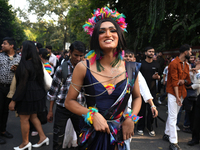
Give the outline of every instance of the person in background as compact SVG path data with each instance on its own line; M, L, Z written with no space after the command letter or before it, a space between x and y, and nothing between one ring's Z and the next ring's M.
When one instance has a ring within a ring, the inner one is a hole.
M195 68L195 55L191 55L189 60L188 61L189 65L190 63L190 68Z
M56 54L55 56L52 52L52 46L46 46L47 51L51 54L50 55L49 62L52 67L52 75L51 76L53 77L55 71L57 66L58 60L56 56Z
M43 46L41 43L36 43L36 48L39 53L39 49L44 47Z
M154 104L157 104L156 100L155 102L156 96L156 80L160 80L160 76L158 74L159 69L159 65L155 60L154 62L153 57L155 53L155 51L153 47L146 47L145 49L146 59L141 61L141 67L140 71L144 77L146 81L151 94L152 94L154 102ZM155 136L155 132L152 125L154 120L150 105L145 103L146 102L142 101L142 105L141 109L139 113L139 116L144 116L138 122L137 128L137 132L139 135L143 135L144 134L145 124L145 120L147 120L147 127L150 136ZM147 112L147 118L146 115L146 110Z
M16 110L19 115L20 119L21 127L22 138L22 142L18 147L14 147L15 150L22 150L27 149L25 148L31 149L31 147L36 147L34 148L40 147L44 144L49 145L49 139L44 133L40 122L37 116L37 112L42 112L43 110L46 106L46 92L44 86L44 75L42 63L40 59L36 48L33 42L31 41L25 41L24 43L23 41L22 57L18 67L17 68L15 76L16 78L16 90L14 95L12 98L12 100L9 105L9 109L12 111ZM33 124L38 132L39 134L39 142L33 145L29 142L29 131L30 129L29 118Z
M67 109L65 108L64 103L66 96L68 92L72 77L72 74L75 66L83 59L85 52L86 49L84 44L80 41L76 41L71 44L69 53L70 53L71 58L66 62L67 64L66 68L63 68L63 65L58 66L53 79L51 87L47 94L47 98L50 102L49 113L48 111L47 119L50 124L53 120L53 108L55 101L56 103L56 107L53 131L53 150L61 150L64 138L66 124L69 118L71 118L72 123L78 137L78 135L80 130L79 127L79 121L80 117L76 115ZM84 103L84 98L82 94L79 94L78 98L76 99L79 103L83 105ZM66 78L63 82L63 78L62 74L64 69L68 69L67 80Z
M169 64L168 69L168 75L166 91L168 94L168 116L166 124L165 131L163 136L163 140L170 142L169 149L172 150L181 150L181 149L178 144L178 139L176 127L177 120L177 116L180 108L182 105L183 99L187 96L187 92L185 86L185 84L189 84L191 83L189 73L189 66L186 62L186 59L189 59L192 51L191 47L187 44L181 46L179 50L180 52L179 56L178 56Z
M10 37L6 37L3 39L2 48L3 53L0 53L0 137L0 144L5 144L6 142L6 140L1 137L12 138L13 138L13 135L7 131L6 130L7 122L9 111L8 107L11 100L12 99L10 99L6 97L9 91L11 82L18 64L19 64L21 57L21 56L15 53L16 45L14 38Z
M128 50L126 50L125 53L124 57L124 61L129 61L127 62L131 61L129 62L134 62L135 59L134 54L132 51Z
M143 76L139 70L138 77L140 91L142 98L142 99L145 103L149 103L149 105L150 105L153 117L154 118L158 116L158 112L156 108L156 107L153 102L153 98L148 87L146 82ZM126 54L127 52L130 53L129 51L125 51L125 56L123 57L127 56L126 58L128 59L123 59L128 62L130 61L135 62L136 58L135 60L134 53L131 57L129 54L129 58ZM128 107L131 108L132 99L131 97L129 98ZM143 135L145 134L141 134L139 135Z
M199 129L200 125L200 57L199 55L195 62L196 66L194 69L193 71L192 69L193 74L193 78L191 78L191 81L194 83L189 87L195 90L197 90L197 101L194 101L193 104L193 108L191 117L192 116L193 116L191 120L192 124L193 122L192 135L192 140L187 143L188 145L193 146L197 144L199 144L200 134L200 127Z
M164 89L163 94L159 97L158 98L158 103L161 104L162 104L162 103L165 99L167 97L166 88L167 83L168 69L169 61L167 61L166 64L166 66L163 71L163 84L164 88L162 89Z
M69 53L66 49L62 54L60 58L59 57L59 61L58 66L59 66L65 61L69 60Z
M39 54L40 58L43 63L44 66L47 72L51 75L52 75L52 67L49 62L50 53L44 48L40 48L39 50Z

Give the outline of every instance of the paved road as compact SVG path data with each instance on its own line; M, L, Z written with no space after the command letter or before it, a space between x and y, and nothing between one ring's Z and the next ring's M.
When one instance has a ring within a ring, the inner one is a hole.
M162 140L162 137L165 126L165 124L159 120L158 121L158 128L154 127L155 129L156 135L155 137L151 137L149 136L147 131L145 131L145 135L143 136L139 136L136 132L134 136L132 139L131 146L131 150L169 150L169 143ZM0 150L12 150L14 146L19 146L17 145L21 144L22 138L21 139L20 121L18 117L15 117L15 113L14 112L10 112L8 121L8 125L7 130L13 134L15 138L11 139L6 139L8 144L0 145ZM183 150L200 150L200 145L196 145L192 147L186 145L188 144L186 144L191 138L191 134L185 133L181 131L178 132L179 140L179 144ZM48 146L43 146L37 149L38 150L52 150L52 140L53 132L52 134L53 124L51 123L47 123L49 124L43 125L43 129L45 133L50 139L50 145ZM166 120L167 117L167 112L166 114L167 109L165 105L160 105L158 108L159 112L159 116ZM33 143L37 142L39 138L38 136L34 137L30 137L30 141ZM180 127L182 127L184 115L184 113L183 113L181 118ZM32 150L36 149L36 148L35 148Z

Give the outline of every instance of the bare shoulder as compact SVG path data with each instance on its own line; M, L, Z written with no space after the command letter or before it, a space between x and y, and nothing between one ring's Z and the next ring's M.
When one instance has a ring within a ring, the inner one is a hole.
M85 76L87 68L86 69L87 64L86 61L82 61L78 63L75 68L73 74L78 74L80 76Z

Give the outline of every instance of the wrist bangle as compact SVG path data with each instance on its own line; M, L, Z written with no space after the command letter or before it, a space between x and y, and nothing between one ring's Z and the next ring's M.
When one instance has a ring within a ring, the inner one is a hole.
M87 114L81 116L85 117L84 118L84 120L88 125L92 126L90 125L93 124L93 117L96 112L98 112L98 109L94 107L89 107L89 110Z
M140 117L136 115L133 115L132 112L134 110L132 110L128 113L129 112L125 113L125 118L131 118L135 124L137 123L140 118L142 118L142 116Z
M156 108L156 106L154 105L152 105L151 108Z

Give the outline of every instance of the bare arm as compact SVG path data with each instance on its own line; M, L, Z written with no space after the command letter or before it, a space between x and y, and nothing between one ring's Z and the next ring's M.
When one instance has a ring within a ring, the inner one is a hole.
M53 120L53 111L54 101L50 101L49 111L47 117L47 121L51 123Z
M79 92L77 91L81 91L81 87L80 86L83 85L83 81L86 73L86 68L82 63L78 63L75 68L73 72L72 79L72 83L74 83L73 85L71 84L69 88L67 96L65 100L65 107L72 112L80 116L82 116L82 114L87 114L88 110L88 109L80 105L76 100L78 96ZM75 86L77 85L81 85L79 86ZM75 83L76 85L74 85Z
M133 109L132 114L133 114L137 115L139 112L141 107L142 101L140 93L138 78L139 77L137 77L132 93L132 111ZM126 140L130 138L134 135L134 121L133 123L132 119L128 118L126 118L122 125L123 135L123 139Z
M72 112L80 116L84 115L88 113L88 109L79 104L76 100L79 93L76 91L81 91L81 87L79 86L75 86L78 85L83 85L83 81L86 73L86 68L82 63L78 63L75 68L73 73L72 80L73 85L71 84L66 98L65 101L65 107ZM98 131L110 133L109 127L106 120L105 119L100 113L96 112L93 117L93 125L95 130Z

